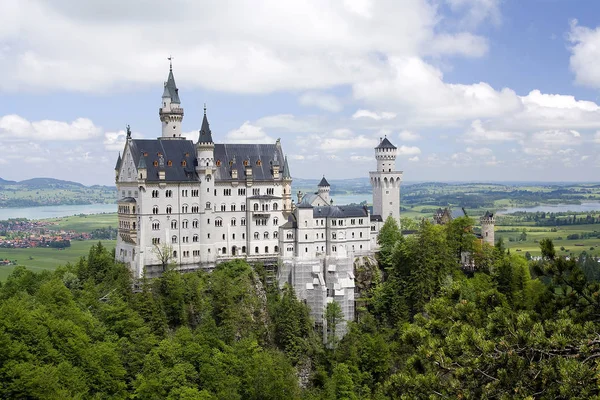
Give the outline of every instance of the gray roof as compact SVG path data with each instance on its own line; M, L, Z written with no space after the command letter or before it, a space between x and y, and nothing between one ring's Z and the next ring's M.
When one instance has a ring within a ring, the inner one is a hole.
M199 137L198 142L209 143L213 143L212 135L206 113L206 107L204 110L204 115L200 131L199 132Z
M147 181L159 181L158 173L160 166L160 153L165 163L165 181L193 181L197 180L197 175L195 171L196 159L196 152L195 147L192 141L181 139L134 139L129 142L135 165L146 164L147 172Z
M323 177L319 184L318 183L318 187L329 187L330 185L327 181L324 176Z
M125 197L118 200L118 203L135 203L137 202L135 198L131 197Z
M137 166L137 169L147 169L147 165L144 156L140 155L139 162Z
M376 221L383 222L383 218L379 215L371 215L370 217L370 221Z
M464 208L460 208L460 209L451 210L451 218L454 219L462 217L467 217L466 210L465 212Z
M280 197L272 195L257 195L248 197L250 199L256 199L269 200L282 199L282 197Z
M291 179L291 175L289 169L287 158L287 156L285 156L285 158L283 170L282 172L284 180L285 179Z
M493 218L494 216L494 214L489 211L486 211L486 212L483 217L486 218Z
M120 170L122 160L120 152L119 153L118 158L115 166L115 170Z
M313 208L313 217L316 218L322 217L329 218L336 218L359 217L368 217L368 212L366 207L356 206L319 206Z
M305 203L310 204L312 205L314 201L318 198L319 198L325 203L326 203L325 199L317 193L308 193L302 196L301 202Z
M385 148L396 149L396 146L393 145L387 138L388 137L384 137L384 138L380 143L375 149L383 149Z
M290 214L288 218L288 221L284 224L282 226L283 229L289 229L296 228L297 226L297 222L294 214Z
M247 161L248 165L252 167L253 179L259 181L268 181L274 179L271 166L275 153L279 159L283 158L281 147L274 144L215 144L214 153L214 157L216 165L220 161L215 174L215 179L223 181L232 180L231 175L231 171L235 168L238 172L238 179L245 179L245 169L244 162ZM279 179L282 179L281 174Z
M170 68L168 78L164 85L165 85L164 88L163 97L167 97L171 98L171 102L176 104L180 104L180 101L178 93L178 89L175 82L173 74L172 68Z

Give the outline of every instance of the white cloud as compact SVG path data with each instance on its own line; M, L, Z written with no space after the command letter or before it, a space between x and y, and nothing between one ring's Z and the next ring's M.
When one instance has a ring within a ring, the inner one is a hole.
M399 132L399 136L400 140L407 141L417 141L421 139L421 136L417 133L416 133L406 130Z
M446 0L453 11L457 12L466 9L466 12L461 21L461 24L471 27L475 27L488 20L495 24L500 23L501 17L499 8L500 4L500 0Z
M551 147L558 146L572 145L576 145L581 143L581 134L574 130L548 130L534 133L531 138L532 142L536 143L540 145Z
M335 112L340 112L343 108L343 106L336 96L315 92L308 92L299 97L299 101L301 105L306 106L313 106L317 107L326 111Z
M335 152L343 150L351 149L372 148L376 147L378 142L376 139L369 138L363 135L359 135L357 136L350 136L344 139L338 138L331 138L327 137L323 138L320 138L320 143L318 144L318 148L327 152Z
M51 120L44 120L31 122L24 118L14 114L12 115L6 115L0 118L0 139L7 140L21 140L34 139L37 141L71 141L92 139L101 135L102 129L94 125L92 121L86 118L79 118L70 123L66 122Z
M231 143L272 143L276 140L267 135L265 131L261 127L253 125L248 121L246 121L238 128L227 133L226 138L226 142Z
M553 154L554 153L552 150L543 148L535 147L523 147L523 152L528 155L539 156L549 156Z
M577 20L571 20L571 27L568 38L572 45L571 49L570 66L571 70L575 73L575 78L577 83L595 88L600 88L600 70L596 67L600 62L600 28L592 29L578 25Z
M478 156L490 156L494 153L491 149L487 148L477 148L467 147L466 150L467 153Z
M205 2L147 0L141 8L137 2L124 4L115 0L93 0L83 3L76 0L55 1L31 0L4 3L0 19L0 43L9 43L0 51L0 58L12 59L12 63L4 63L0 88L6 90L66 90L103 92L133 85L155 83L165 78L165 56L174 53L176 77L188 85L233 92L261 93L283 90L322 89L378 76L388 55L429 55L452 54L479 56L487 50L486 40L460 28L445 32L440 23L443 19L433 1L421 0L379 2L356 0L343 2L324 2L317 0L283 3L278 0L245 3L226 0L206 6ZM176 24L177 40L164 32L171 32ZM467 15L475 5L470 5L459 12ZM202 15L202 23L198 25L198 15Z
M407 160L413 162L418 162L419 160L419 156L415 156L410 158Z
M419 154L421 154L421 151L419 147L413 146L409 146L401 145L397 150L397 154L403 156L413 156Z
M353 155L349 157L351 161L364 163L367 162L373 162L374 158L373 157L361 156L357 155Z
M379 113L367 110L361 109L355 112L352 117L353 119L364 118L370 118L378 121L381 120L388 120L392 119L396 117L396 114L391 112L381 112Z
M495 143L521 140L524 136L524 134L518 132L514 132L494 130L490 130L485 127L481 120L476 120L471 123L470 129L462 136L462 140L468 143Z

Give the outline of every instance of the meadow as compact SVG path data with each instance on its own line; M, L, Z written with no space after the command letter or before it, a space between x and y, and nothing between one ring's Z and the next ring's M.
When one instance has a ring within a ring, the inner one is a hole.
M81 215L65 217L45 219L44 221L52 222L54 229L63 229L67 231L71 230L80 233L90 232L96 229L106 228L111 227L116 228L118 223L117 213L108 213L104 214Z
M16 260L18 265L22 265L35 271L56 269L58 266L76 262L83 256L87 256L90 248L99 242L94 240L88 240L86 241L71 241L71 247L63 249L43 248L34 248L16 249L0 248L0 259ZM14 266L0 266L0 281L4 281L14 268ZM116 240L102 240L102 244L111 250L116 246Z

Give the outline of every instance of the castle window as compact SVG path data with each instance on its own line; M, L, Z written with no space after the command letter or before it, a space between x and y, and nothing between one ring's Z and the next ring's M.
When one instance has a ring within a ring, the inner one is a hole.
M199 208L196 204L195 206L192 206L192 213L197 213L199 212Z
M267 246L265 246L265 253L269 253L269 247Z
M172 237L172 243L175 243L173 244L177 243L177 237L178 236L174 235Z
M221 208L220 206L221 211L226 211L226 206L225 204L221 204Z
M147 151L146 153L145 151L143 154L144 157L147 157L148 155Z
M248 160L244 160L243 163L244 166L248 166L249 165L249 161Z
M254 211L259 211L259 205L260 204L256 203L254 205Z
M158 161L155 160L153 163L154 168L155 167L158 167Z
M254 196L259 195L260 195L260 188L253 188L253 194Z
M236 211L236 205L234 204L233 203L230 207L231 211Z
M275 231L273 233L273 238L276 239L278 238L278 233L279 232Z
M156 221L152 223L152 230L160 230L160 223L157 221Z
M246 226L246 218L241 218L241 226Z
M218 227L222 227L222 222L223 222L221 218L217 218L216 220L215 218L215 226Z
M246 246L242 246L242 250L241 250L244 255L246 252Z
M236 226L236 220L237 219L233 218L231 220L231 226Z
M166 190L165 195L167 197L172 197L172 190Z
M260 233L256 232L254 234L254 239L259 239L259 234Z
M172 166L172 162L173 161L169 160L168 159L167 166L171 167Z
M205 206L206 209L210 209L211 207L211 203L209 202L207 202Z
M269 239L269 233L268 232L264 232L264 239Z
M222 254L226 254L226 247L223 247L221 250Z
M278 218L275 217L273 220L273 225L277 226L278 224Z
M238 191L238 195L240 196L244 196L246 193L246 189L244 188L239 188Z
M194 228L198 228L198 220L193 220L192 223L192 227Z
M158 214L158 206L154 206L153 209L153 214L156 214L154 215Z
M152 198L158 198L159 194L158 190L153 190L152 193Z
M216 161L216 166L219 167L221 166L221 161L219 160Z
M278 205L279 204L275 203L273 205L273 210L276 211L278 210Z
M177 256L177 251L173 251L173 257L176 258Z
M172 220L171 223L171 229L177 229L177 220Z
M274 193L274 188L267 188L267 195L273 195Z
M171 214L172 212L172 208L171 206L167 206L166 208L166 212L167 214Z
M188 207L187 205L183 205L182 208L182 213L187 213L188 211Z
M275 246L274 248L274 252L277 253L279 252L279 250L278 246Z
M261 166L262 164L261 160L259 160L261 159L257 160L256 164L257 166Z
M240 209L241 207L241 211L246 211L246 204L241 204Z
M183 229L187 229L188 227L188 220L183 220L182 223L182 227Z
M152 243L153 245L157 245L160 244L160 238L152 238Z
M231 189L223 189L223 195L226 196L231 196Z
M259 252L259 248L257 247L259 246L255 247L255 254L258 254Z
M359 234L360 238L364 237L363 236L363 234L361 231Z

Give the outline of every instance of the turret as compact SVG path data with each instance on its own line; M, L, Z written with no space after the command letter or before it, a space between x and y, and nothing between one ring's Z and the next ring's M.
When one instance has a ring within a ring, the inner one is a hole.
M397 148L385 137L382 139L380 139L380 143L375 149L375 155L377 162L377 172L390 172L395 170L395 164L397 153Z
M181 126L184 113L183 109L180 105L180 101L177 87L174 78L172 67L172 63L170 63L170 69L167 81L164 84L164 89L162 97L162 103L159 109L159 115L162 125L162 138L181 138L182 130Z
M480 218L481 228L481 233L483 241L493 246L495 243L495 236L494 232L495 226L495 217L493 213L488 211Z
M323 177L319 184L318 185L318 193L322 198L325 202L326 205L330 203L330 186L324 176Z
M284 212L292 212L292 197L291 188L292 180L290 172L288 163L287 156L285 156L282 174L283 186L283 196L282 194Z
M118 180L118 178L121 166L122 160L120 152L119 153L118 158L115 167L115 179Z
M214 165L214 143L212 138L212 134L207 117L206 110L206 105L204 108L204 114L202 123L197 144L196 143L196 148L198 163L198 168L204 168L208 167L212 169Z

